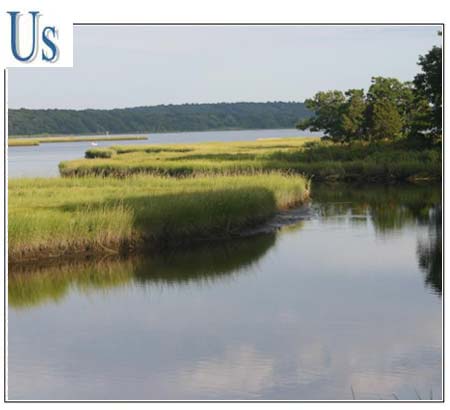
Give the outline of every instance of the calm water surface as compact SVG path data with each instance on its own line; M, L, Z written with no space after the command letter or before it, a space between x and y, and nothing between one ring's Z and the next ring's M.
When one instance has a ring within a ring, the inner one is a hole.
M86 150L92 148L91 142L73 142L69 143L48 143L37 146L8 147L8 178L18 177L59 176L58 164L62 161L83 158ZM247 130L225 131L187 132L174 133L148 134L148 140L110 141L97 141L98 147L116 145L156 144L189 143L219 141L240 141L255 140L259 138L317 136L321 137L322 133L285 129L279 130ZM127 134L133 136L139 134Z
M394 399L441 398L442 335L441 328L441 230L440 187L344 188L315 185L310 218L272 234L152 256L61 264L53 266L10 269L9 278L8 369L9 399L352 399L352 388L357 399Z

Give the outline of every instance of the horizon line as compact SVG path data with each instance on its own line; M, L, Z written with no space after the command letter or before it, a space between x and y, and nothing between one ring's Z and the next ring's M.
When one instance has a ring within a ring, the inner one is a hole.
M149 108L179 106L206 105L238 104L272 104L276 103L291 104L304 104L306 101L300 101L290 100L286 101L278 100L269 100L267 101L230 101L208 102L192 102L179 103L175 104L173 103L161 104L147 105L127 106L123 107L101 108L94 108L90 107L84 108L35 108L19 107L21 108L8 107L8 111L12 110L46 111L96 111L94 110L101 111L124 110L130 109Z

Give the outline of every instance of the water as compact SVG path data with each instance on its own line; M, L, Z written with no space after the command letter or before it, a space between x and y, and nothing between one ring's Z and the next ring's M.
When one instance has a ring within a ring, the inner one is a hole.
M330 187L315 184L311 218L271 234L157 255L116 260L58 262L55 266L9 269L8 370L9 399L237 399L244 400L277 399L313 400L318 399L352 399L352 389L356 399L389 400L398 399L441 399L442 347L441 198L440 187Z
M86 150L92 148L91 142L83 142L59 143L45 143L38 146L8 147L8 178L23 177L34 177L38 176L49 177L59 175L58 164L62 161L83 158ZM322 133L285 129L279 130L247 130L225 131L188 132L172 133L148 134L149 140L107 141L97 141L98 147L117 145L158 144L189 143L220 141L244 141L255 140L259 138L317 136L321 137ZM127 136L135 136L139 134L127 134Z

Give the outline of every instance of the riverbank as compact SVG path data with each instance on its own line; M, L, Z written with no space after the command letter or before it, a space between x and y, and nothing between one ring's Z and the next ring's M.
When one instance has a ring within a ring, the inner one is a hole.
M182 244L195 240L235 237L266 222L277 212L300 204L309 197L309 179L320 181L381 182L385 184L400 181L437 180L441 179L441 152L437 149L413 150L396 143L373 143L333 144L314 138L268 138L254 141L163 145L122 145L87 150L85 160L63 161L60 165L61 176L77 178L21 179L11 180L9 186L9 258L12 263L63 256L128 253L143 247L158 249Z
M8 249L9 261L13 263L40 259L78 255L128 253L141 248L161 248L180 245L187 242L232 237L244 229L267 221L278 211L303 203L309 197L309 183L305 178L297 176L285 176L278 174L258 174L250 176L229 176L186 178L180 179L152 176L134 176L126 179L108 178L58 178L14 179L9 182Z
M305 174L315 180L324 181L333 180L367 182L384 182L430 180L441 180L442 154L439 148L421 149L413 149L402 143L384 142L372 143L358 142L343 144L338 144L322 141L318 138L272 138L253 141L222 143L205 143L191 144L114 146L107 148L91 149L86 152L85 159L60 162L60 175L65 176L110 176L123 177L136 174L164 175L178 177L202 175L239 175L275 171L289 173Z
M126 136L108 137L110 136L76 137L65 136L61 137L57 137L27 138L8 138L8 146L36 146L42 143L53 143L76 142L84 142L107 141L115 141L138 140L147 140L149 137L139 136Z

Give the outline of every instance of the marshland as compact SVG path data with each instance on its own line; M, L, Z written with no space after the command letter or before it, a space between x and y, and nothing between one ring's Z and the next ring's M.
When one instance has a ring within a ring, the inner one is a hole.
M352 399L351 385L357 399L380 400L409 399L441 395L441 302L442 284L441 189L435 184L357 185L312 183L309 210L301 219L265 233L151 249L126 256L112 251L81 258L77 255L11 264L9 268L8 292L9 306L9 393L12 398L63 399L226 399L231 397L242 399ZM160 216L171 215L167 222L176 230L178 221L188 232L201 221L210 226L208 203L229 211L225 204L215 201L232 199L222 195L200 196L204 205L186 200L186 219L181 217L176 208L187 197L159 209ZM88 192L96 199L103 196L87 188L92 178L63 178L58 186L78 186L74 191L85 199ZM32 181L47 194L47 198L36 198L36 213L43 212L52 194L59 204L61 198L54 186ZM242 209L260 209L268 197L254 189L262 204L251 202ZM69 223L70 207L64 199L68 210L47 211L49 215L59 214L66 218L57 222ZM61 225L51 227L51 218L43 229L57 239ZM142 177L131 177L129 192L139 183L146 193ZM113 229L112 215L105 210L101 220ZM145 176L162 187L168 180L163 177ZM44 377L36 386L31 368ZM104 178L109 192L115 192L108 179ZM286 183L273 192L281 192L290 185ZM66 241L68 231L64 226L61 233ZM30 237L40 239L38 231ZM203 178L206 187L211 183Z
M439 181L441 177L442 158L440 149L432 148L409 149L402 143L383 141L376 143L358 142L339 144L320 141L320 138L273 138L254 141L231 143L200 143L193 145L130 145L86 150L85 160L62 161L59 167L62 176L110 176L123 177L136 174L165 175L178 177L202 175L234 175L265 172L280 172L304 175L319 181L330 180L339 180L355 182L401 182L423 179Z
M238 234L244 229L267 220L277 211L300 205L309 198L309 182L303 177L276 174L257 174L250 176L202 177L178 180L166 177L148 176L132 176L125 180L111 177L101 178L86 178L20 179L9 181L9 260L13 263L33 259L58 258L75 254L93 254L118 253L144 247L180 246L184 242L222 238Z
M20 172L20 155L28 149L28 165L54 158L44 167L32 170L61 176L10 178L8 190L9 324L11 397L112 399L283 398L401 399L430 394L440 398L440 300L442 289L440 150L436 147L418 149L393 141L336 143L309 136L301 137L292 129L289 134L248 131L221 132L229 142L211 142L207 132L182 138L166 137L172 143L162 144L151 134L148 140L92 147L81 141L61 151L68 143L47 144L43 155L36 151L39 147L19 147L12 155L13 172ZM44 391L23 385L30 362L42 373L54 373ZM364 383L372 374L390 381ZM416 319L428 326L429 332L418 330ZM258 383L249 382L245 374L259 375ZM76 304L77 318L65 321ZM159 382L153 388L143 381L148 377ZM91 338L102 341L101 350L87 340ZM38 340L31 350L27 341L38 334ZM65 337L57 342L51 335L62 331ZM292 351L299 357L292 366ZM57 370L60 362L68 369ZM111 380L110 373L121 375ZM89 338L83 329L90 328Z
M81 58L74 72L89 61L89 73L99 64L95 82L80 82L66 69L51 104L62 91L71 101L58 100L64 109L18 108L23 106L42 107L32 94L9 111L8 170L8 400L414 400L418 398L442 399L442 238L442 145L441 48L436 44L436 30L407 33L414 28L353 28L347 37L345 28L336 28L324 44L322 28L309 26L315 42L305 41L297 27L271 27L265 42L260 39L267 28L239 27L191 27L123 27L120 36L134 44L137 29L154 33L142 47L151 48L137 64L104 66L115 27L104 27L95 52L101 59ZM185 98L225 101L249 98L247 92L254 87L256 101L280 94L284 80L286 89L299 82L304 102L184 103ZM330 72L330 57L339 41L347 42L339 55L346 55ZM365 35L356 70L345 50L354 49ZM225 48L206 44L216 33L218 44L240 34ZM320 53L305 57L297 51L311 43ZM268 39L274 48L283 58L266 58ZM208 68L206 62L219 49L218 66ZM248 42L243 55L225 58L229 50L240 54L243 38ZM361 87L364 79L366 88L328 89L331 84ZM378 57L370 62L360 57L368 50ZM253 65L249 59L263 56L264 64ZM165 29L179 33L166 42ZM194 63L187 45L198 48ZM159 102L182 99L183 103L163 105ZM89 45L98 28L90 28ZM386 44L398 52L386 55ZM389 73L388 77L369 77L375 73ZM251 67L244 83L239 76ZM183 51L171 50L178 40ZM121 78L110 81L116 69ZM194 31L201 35L187 42ZM399 76L392 67L403 67ZM305 74L298 76L299 62Z
M387 183L418 180L439 181L441 168L441 152L435 149L421 150L400 150L399 145L390 142L341 144L323 142L316 138L269 138L242 142L160 145L129 145L87 149L84 159L61 162L59 167L62 178L44 179L12 179L9 185L9 259L13 261L96 253L114 252L118 253L140 248L144 245L158 247L190 241L229 237L244 229L266 221L278 211L303 204L309 199L311 181L381 181Z

